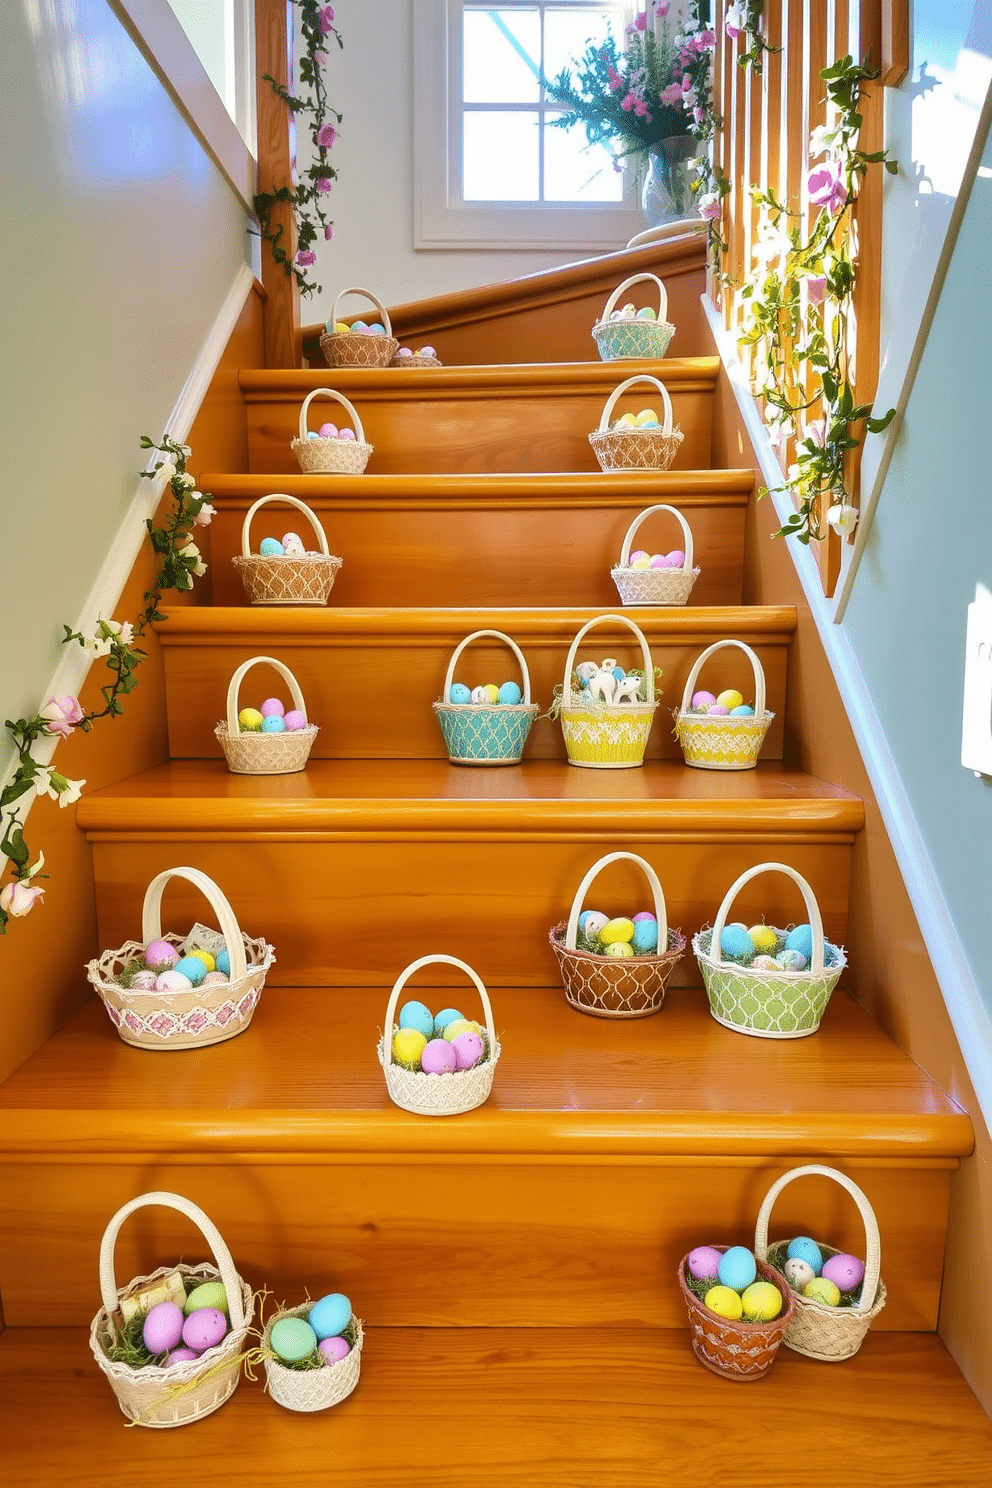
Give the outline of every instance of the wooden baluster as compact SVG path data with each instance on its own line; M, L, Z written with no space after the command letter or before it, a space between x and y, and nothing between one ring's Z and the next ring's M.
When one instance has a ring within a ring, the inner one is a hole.
M295 125L291 112L263 77L266 73L287 87L291 85L294 6L285 0L256 0L255 14L257 90L258 192L265 193L295 186ZM265 365L269 368L301 368L300 297L295 277L274 260L269 244L261 243L262 281L268 295L263 312ZM277 203L269 216L272 227L283 226L282 245L291 259L296 251L296 218L289 204Z

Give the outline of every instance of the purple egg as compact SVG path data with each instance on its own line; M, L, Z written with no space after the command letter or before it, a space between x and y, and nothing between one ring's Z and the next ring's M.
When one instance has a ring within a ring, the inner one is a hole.
M685 552L682 550L673 550L667 554L667 558L669 566L675 568L683 568L685 564Z
M171 943L163 939L159 939L149 944L145 952L145 964L149 969L158 970L174 966L180 958L180 953Z
M475 1033L470 1031L457 1035L449 1046L454 1052L457 1063L459 1069L471 1069L479 1062L484 1050L482 1039Z
M691 701L691 707L697 708L705 704L706 706L716 703L716 697L710 692L704 690L700 690L693 694Z
M412 357L413 351L407 347L400 347L397 352L397 358L403 358Z
M161 1366L167 1368L173 1365L198 1359L199 1355L195 1350L182 1346L173 1349L167 1353L161 1362Z
M436 352L434 346L426 345L419 349L418 354L425 357L429 356L436 357Z
M708 716L729 716L729 710L721 704L713 703L709 705L707 710Z
M349 428L343 428L339 430L338 438L345 440L356 440L356 435L353 429Z
M260 711L263 717L277 716L281 718L285 715L285 707L281 700L274 697L266 699L262 704Z
M222 983L226 983L230 980L227 975L220 971L215 970L208 972L203 981L202 985L212 985Z
M183 1332L183 1311L173 1302L165 1301L151 1308L143 1323L143 1343L150 1353L158 1355L174 1348L179 1342Z
M687 1264L690 1274L697 1279L708 1279L717 1277L719 1264L721 1259L721 1252L710 1246L702 1246L694 1249L689 1255Z
M224 1338L228 1330L228 1323L224 1313L215 1308L201 1308L190 1314L186 1319L182 1329L182 1337L185 1344L199 1353L215 1346Z
M285 714L284 723L286 731L298 731L307 727L307 719L305 713L295 709Z
M457 1056L452 1044L443 1039L433 1039L424 1046L421 1056L421 1067L424 1072L430 1074L452 1073L457 1068Z
M845 1253L833 1256L824 1261L821 1274L835 1284L842 1293L850 1291L860 1285L863 1279L865 1270L864 1264L855 1256Z
M323 1340L318 1347L318 1351L326 1364L330 1366L338 1362L351 1352L351 1346L346 1339L340 1336L335 1336Z
M319 430L319 437L324 438L331 438L337 436L338 430L335 424L329 422L322 425Z
M650 568L656 570L666 568L670 566L667 555L655 554L650 559Z
M147 969L136 973L131 977L130 984L130 988L136 990L154 990L157 977L157 973L153 970Z

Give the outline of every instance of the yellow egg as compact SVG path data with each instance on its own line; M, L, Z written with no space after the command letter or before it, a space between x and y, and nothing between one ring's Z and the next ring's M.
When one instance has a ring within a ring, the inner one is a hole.
M635 560L628 566L632 569L639 570L645 570L650 569L651 565L650 557Z
M774 953L778 943L778 938L773 928L763 924L758 924L749 928L747 932L755 946L756 951L770 953Z
M707 1290L704 1300L705 1307L723 1317L732 1320L741 1319L743 1312L743 1307L740 1295L729 1287L718 1285Z
M347 323L338 320L335 324L334 329L336 333L348 333L351 328Z
M770 1321L780 1314L783 1304L782 1294L772 1283L758 1280L751 1284L743 1293L741 1298L744 1317L751 1321Z
M476 1033L481 1036L483 1030L477 1022L463 1018L453 1020L444 1027L443 1036L446 1041L450 1042L459 1035L468 1032Z
M841 1295L837 1285L824 1276L816 1276L803 1289L803 1296L825 1304L831 1307L835 1307L839 1305Z
M650 408L647 408L640 411L636 416L635 422L639 426L649 422L658 423L658 417L656 411Z
M216 970L216 962L214 956L204 949L196 949L186 953L191 957L199 959L204 965L208 973Z
M636 420L635 416L629 413L624 413L617 422L617 427L636 427Z
M421 1054L427 1042L426 1038L419 1030L410 1028L401 1028L394 1034L392 1042L392 1054L394 1062L410 1070L419 1070Z
M633 957L633 950L630 944L622 941L614 941L609 943L605 947L605 954L617 958L624 958Z
M623 917L617 917L609 920L600 932L600 942L607 945L616 942L628 943L632 941L634 933L634 925L631 919Z
M260 731L263 723L263 716L259 710L248 708L239 711L238 720L241 729L247 731Z
M483 690L486 694L490 703L495 704L499 703L499 688L491 683L484 685Z
M743 704L744 699L741 693L734 689L728 689L718 695L717 700L718 704L730 710Z

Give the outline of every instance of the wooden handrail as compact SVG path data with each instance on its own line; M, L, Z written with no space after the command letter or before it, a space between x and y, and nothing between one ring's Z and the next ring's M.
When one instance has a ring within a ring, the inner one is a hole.
M258 193L272 193L284 187L294 188L295 148L295 122L290 110L265 79L265 74L286 86L292 85L293 7L287 0L255 0L255 35L256 41ZM264 243L261 258L262 282L267 292L263 326L265 365L271 368L298 368L302 366L300 338L300 293L294 276L275 260L269 247ZM271 226L284 228L282 243L291 259L296 247L296 218L289 203L275 203L270 216Z

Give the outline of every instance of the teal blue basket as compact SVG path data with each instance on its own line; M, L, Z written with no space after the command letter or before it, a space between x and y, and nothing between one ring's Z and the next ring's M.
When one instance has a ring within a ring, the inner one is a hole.
M652 273L639 273L631 276L620 284L609 298L599 321L594 325L592 333L602 361L633 359L657 360L665 357L676 327L667 321L667 293L661 281ZM634 285L643 281L652 281L659 291L659 304L656 320L610 318L621 295Z
M449 663L444 685L442 700L433 704L442 732L450 761L455 764L499 766L519 763L532 724L539 711L538 705L531 702L529 670L522 652L511 638L496 630L480 630L466 637L456 648ZM493 638L504 642L515 654L522 673L522 701L518 704L452 703L450 696L455 667L463 649L471 642L481 638Z

